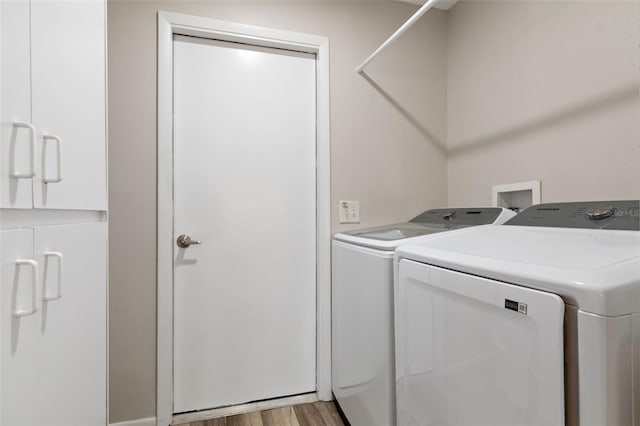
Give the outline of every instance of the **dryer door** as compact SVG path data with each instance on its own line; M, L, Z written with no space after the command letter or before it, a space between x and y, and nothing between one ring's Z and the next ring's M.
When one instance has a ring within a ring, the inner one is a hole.
M457 272L403 259L399 264L395 312L396 320L396 376L398 425L485 425L490 426L539 425L564 425L563 323L564 307L562 299L556 295Z

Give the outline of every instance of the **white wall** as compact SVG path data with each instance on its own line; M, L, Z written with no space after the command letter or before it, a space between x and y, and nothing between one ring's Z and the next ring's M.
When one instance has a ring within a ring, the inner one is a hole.
M447 38L448 166L448 200L450 205L486 204L491 203L491 185L534 180L542 181L542 202L640 198L640 132L639 55L640 1L461 1L448 14Z
M334 232L348 227L337 225L338 200L361 200L361 226L403 221L429 207L446 205L445 118L445 12L434 11L417 24L367 69L372 83L355 73L355 67L415 11L417 6L399 2L265 1L254 2L240 1L108 1L110 213L110 422L116 422L155 416L156 284L156 14L158 10L182 13L330 37L330 68L332 228Z

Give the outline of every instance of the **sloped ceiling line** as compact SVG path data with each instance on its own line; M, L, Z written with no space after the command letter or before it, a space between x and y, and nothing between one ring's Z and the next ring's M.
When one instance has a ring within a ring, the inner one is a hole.
M448 10L456 4L459 0L440 0L434 7L437 9L444 10ZM422 5L427 1L425 0L396 0L398 1L420 5Z

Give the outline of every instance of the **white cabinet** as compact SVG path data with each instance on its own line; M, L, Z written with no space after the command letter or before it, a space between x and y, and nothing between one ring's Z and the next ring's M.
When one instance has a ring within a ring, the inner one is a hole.
M106 424L107 318L106 252L107 230L105 222L82 224L42 226L25 229L1 231L2 245L2 286L0 294L1 330L1 424L8 426L89 426Z
M104 219L107 205L106 156L106 75L105 0L0 0L0 360L0 426L104 426L107 422L107 225Z
M1 107L0 192L0 208L32 208L106 210L106 150L105 5L103 1L72 0L68 1L50 0L2 0L0 4L1 26L1 77L2 103Z
M36 158L35 147L35 133L26 126L14 126L15 123L31 123L31 87L30 76L29 5L28 1L9 1L1 0L0 5L0 97L1 101L0 110L0 207L27 208L32 207L32 178L25 177L29 175L35 175ZM13 175L25 176L18 178Z

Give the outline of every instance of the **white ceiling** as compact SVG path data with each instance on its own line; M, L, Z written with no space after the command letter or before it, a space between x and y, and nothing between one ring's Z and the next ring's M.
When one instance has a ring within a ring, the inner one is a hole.
M459 0L440 0L432 7L434 7L441 10L448 10L455 5L458 1ZM415 4L422 5L427 1L424 0L400 0L398 1L402 1Z

